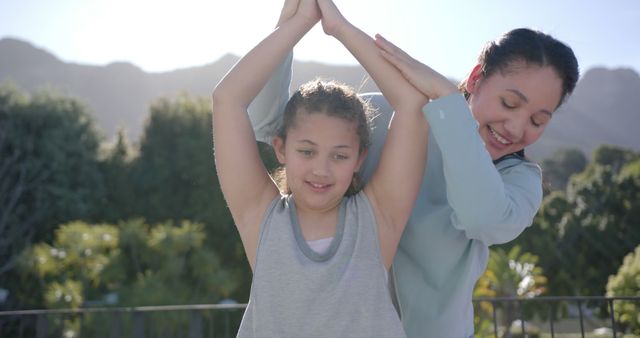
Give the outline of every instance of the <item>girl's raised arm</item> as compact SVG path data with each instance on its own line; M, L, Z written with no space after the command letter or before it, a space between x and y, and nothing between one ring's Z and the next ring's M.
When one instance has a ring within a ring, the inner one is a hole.
M322 24L325 32L335 37L352 53L373 79L395 111L385 142L379 164L371 179L365 187L365 192L372 204L378 225L382 255L386 268L390 266L401 234L414 206L421 185L426 163L427 135L427 124L421 108L428 102L428 97L416 89L401 73L396 67L383 58L373 39L345 19L331 0L317 0L322 13Z
M264 212L269 204L279 193L277 188L269 176L261 160L254 135L247 112L248 106L268 80L272 73L278 66L293 47L319 20L319 11L315 0L286 0L285 9L293 6L298 9L295 14L281 22L280 26L265 38L238 62L216 87L213 93L213 131L216 166L221 188L239 232L252 268L257 242L259 225Z

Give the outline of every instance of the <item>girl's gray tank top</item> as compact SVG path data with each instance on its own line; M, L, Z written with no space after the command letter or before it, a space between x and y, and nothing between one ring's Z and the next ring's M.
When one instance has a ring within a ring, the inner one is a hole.
M262 222L250 297L237 337L310 337L405 337L401 322L392 303L380 254L376 224L372 209L366 196L361 192L351 197L344 198L340 207L335 236L326 253L320 254L312 250L304 240L292 196L282 196L275 199L269 207Z

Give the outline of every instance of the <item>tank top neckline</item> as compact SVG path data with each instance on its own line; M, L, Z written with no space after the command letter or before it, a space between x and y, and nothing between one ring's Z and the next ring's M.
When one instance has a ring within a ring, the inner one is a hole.
M327 250L323 253L319 253L313 250L305 240L300 226L297 212L294 201L293 196L289 195L287 199L289 204L290 216L293 233L298 246L301 251L306 257L315 262L323 262L332 258L335 254L341 243L344 232L346 213L346 205L347 199L343 197L338 212L337 221L335 234Z

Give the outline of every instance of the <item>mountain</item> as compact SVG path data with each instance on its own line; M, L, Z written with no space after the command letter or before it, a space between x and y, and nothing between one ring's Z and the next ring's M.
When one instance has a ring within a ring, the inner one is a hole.
M580 79L574 92L567 102L556 112L543 137L534 145L530 147L529 152L534 158L544 158L549 156L554 149L571 147L580 149L587 155L591 155L592 150L600 144L609 144L640 151L640 134L637 129L640 125L640 75L632 69L616 69L592 68L584 73Z
M174 96L183 91L196 96L209 96L214 86L239 58L233 55L226 55L214 62L200 66L159 73L148 73L129 63L119 62L103 66L95 66L64 62L49 52L17 39L6 38L0 40L0 81L9 79L29 92L45 87L54 87L85 102L93 112L99 125L107 136L114 136L118 127L124 127L131 138L135 140L142 134L150 103L161 96ZM549 156L558 148L580 148L588 157L598 144L612 144L640 151L640 134L635 130L640 124L640 76L633 69L616 69L594 68L584 73L577 85L575 92L556 114L541 139L527 150L527 155L537 161ZM311 62L293 61L292 89L315 77L334 78L357 88L362 92L378 90L361 66L340 66Z

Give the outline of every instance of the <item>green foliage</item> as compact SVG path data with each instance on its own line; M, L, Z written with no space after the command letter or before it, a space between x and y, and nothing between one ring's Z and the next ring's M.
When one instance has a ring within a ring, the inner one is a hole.
M85 300L98 296L103 290L101 286L101 273L117 252L118 244L118 230L114 226L106 225L91 225L77 221L60 226L55 232L53 243L49 244L43 242L36 244L24 252L20 261L20 269L26 276L36 276L44 288L44 305L49 308L54 308L58 307L69 308L79 307Z
M479 297L512 297L531 298L542 294L545 290L547 279L543 274L542 269L537 265L538 261L538 257L528 252L523 252L517 244L507 251L499 247L492 248L485 273L481 276L476 285L474 292L474 296Z
M630 162L640 159L640 154L637 153L631 150L609 145L601 145L595 149L593 153L593 162L598 165L609 166L617 173L621 167Z
M138 306L147 305L205 303L214 303L229 295L238 284L234 275L226 271L221 265L219 256L210 249L204 246L206 235L201 225L185 221L178 227L169 222L150 227L139 220L133 220L120 224L119 251L106 268L102 277L109 290L119 293L122 305Z
M0 189L22 192L13 209L0 206L0 222L13 225L15 231L29 230L14 235L12 252L19 252L31 242L38 242L22 260L20 273L15 273L7 283L14 299L20 299L21 306L36 307L48 306L44 299L52 299L45 286L56 281L61 289L67 279L80 282L75 292L81 294L83 300L99 301L105 292L117 291L132 296L121 298L129 300L131 305L189 302L216 302L220 297L247 300L252 276L239 237L219 188L213 155L210 103L208 98L193 98L185 94L172 99L162 97L152 104L144 136L138 145L132 146L121 130L111 145L99 144L101 140L83 106L73 99L46 93L28 96L14 88L4 87L0 92L0 149L2 153L0 169ZM71 251L65 250L65 259L55 256L65 244L57 241L59 231L64 233L80 223L86 225L96 223L118 224L117 248L111 248L104 261L94 262L93 269L84 256L77 262L71 259ZM274 168L277 163L269 146L258 143L268 169ZM48 259L46 264L35 265L35 256ZM190 283L179 281L190 275ZM103 269L98 273L94 267L101 264ZM54 233L57 224L66 225ZM74 272L82 270L81 278ZM76 224L67 222L81 220Z
M101 174L98 165L97 151L101 138L86 107L78 100L48 90L28 95L10 84L0 85L0 239L0 273L3 278L3 287L10 290L8 307L34 307L43 306L33 300L41 298L41 290L35 280L22 278L14 269L20 253L33 242L51 240L56 225L76 219L87 219L93 217L104 190Z
M550 159L545 159L541 164L543 171L543 177L548 187L552 190L564 190L571 176L572 175L583 171L587 163L587 158L579 149L563 149L555 152Z
M601 146L594 154L594 160L588 164L584 171L571 177L566 191L555 191L546 196L532 226L510 245L520 245L524 250L534 253L540 257L540 265L549 276L553 276L548 285L550 295L600 295L604 294L608 276L614 273L622 262L624 255L633 250L640 241L640 230L637 226L640 222L640 173L639 154L615 147Z
M115 225L93 225L82 222L73 222L60 226L56 231L52 243L39 243L24 252L20 260L20 271L27 278L37 279L44 291L41 297L47 308L76 308L93 304L102 305L133 306L203 303L216 303L234 292L239 283L235 275L222 268L219 256L212 250L204 246L206 235L201 225L185 221L177 226L168 221L151 227L138 219ZM187 314L174 314L168 313L152 323L154 327L168 329L182 325L189 318ZM77 333L76 317L72 316L67 323L56 323L71 333ZM106 294L117 294L117 303L105 303ZM86 331L101 323L86 322Z
M206 233L205 245L218 253L225 268L242 277L235 280L242 285L231 297L243 301L248 299L251 277L251 272L238 234L219 187L213 155L212 121L210 103L210 99L198 98L181 95L174 99L162 98L152 104L144 135L140 143L139 156L132 161L130 167L130 181L133 187L135 196L145 196L135 200L135 215L153 223L172 221L177 224L182 220L187 219L204 225Z
M21 271L40 280L45 289L44 299L47 307L62 307L79 306L88 300L98 300L108 292L116 292L120 297L120 305L134 306L167 304L214 303L233 292L237 282L232 275L221 268L219 257L210 249L204 247L205 234L201 225L185 221L178 227L169 222L151 227L137 219L117 225L92 225L82 222L74 222L63 225L56 230L53 244L39 243L24 252L21 261Z
M83 297L82 295L83 291L82 283L72 280L66 280L62 282L52 282L48 284L45 293L45 302L49 308L79 308L82 303Z
M119 130L114 144L107 146L103 151L103 158L100 162L100 166L104 181L105 190L104 197L101 202L97 219L106 222L115 223L123 219L127 219L136 216L135 208L137 199L134 193L134 185L131 179L131 164L134 154L134 150L128 141L123 130Z
M545 292L547 280L538 264L538 257L528 252L523 252L517 244L507 251L500 247L495 247L491 249L487 267L484 273L477 282L473 293L474 297L505 297L532 298L540 295ZM497 306L503 326L508 328L516 317L517 309L517 302L505 302ZM480 311L477 311L475 320L478 332L488 330L487 323L493 311L492 304L485 302L480 302Z
M640 246L637 246L634 251L625 256L623 263L620 267L615 275L610 276L607 285L607 296L611 297L622 296L640 296ZM629 301L614 301L614 312L620 327L633 334L640 335L640 307L637 302Z

